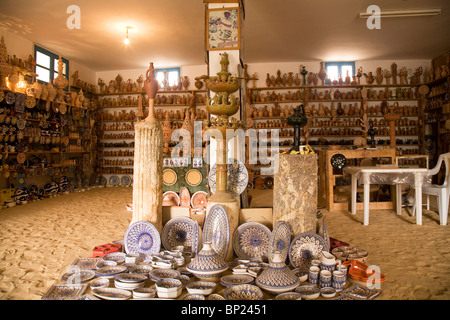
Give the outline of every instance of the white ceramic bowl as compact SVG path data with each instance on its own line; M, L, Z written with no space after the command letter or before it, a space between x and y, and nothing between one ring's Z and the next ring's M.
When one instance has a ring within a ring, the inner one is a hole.
M182 287L180 286L177 290L173 291L166 292L164 291L159 291L161 290L157 289L157 294L159 298L170 299L175 299L179 297L181 295L182 291Z
M116 280L114 282L115 287L119 289L132 290L142 287L145 285L145 282L123 282Z
M325 298L331 298L335 296L336 294L336 289L335 289L332 287L325 287L320 290L320 294Z
M190 294L194 294L209 295L213 293L216 288L217 284L213 282L207 281L194 281L196 282L191 282L185 285L187 290Z
M182 283L180 280L176 279L165 279L158 282L156 282L156 288L158 292L172 292L182 289Z
M300 293L302 299L309 300L318 298L320 294L320 290L317 286L311 285L303 285L305 286L300 286L295 289L295 292Z
M136 298L152 298L156 296L156 290L152 288L143 287L139 288L133 289L133 297Z
M96 280L95 280L90 283L90 287L91 289L107 287L109 286L110 280L106 278L101 278Z

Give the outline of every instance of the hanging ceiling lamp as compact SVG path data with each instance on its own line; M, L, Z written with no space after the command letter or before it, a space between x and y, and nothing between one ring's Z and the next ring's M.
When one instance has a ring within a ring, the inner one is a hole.
M130 28L131 27L126 27L126 37L123 41L125 45L129 45L130 43L130 41L128 35L128 31Z

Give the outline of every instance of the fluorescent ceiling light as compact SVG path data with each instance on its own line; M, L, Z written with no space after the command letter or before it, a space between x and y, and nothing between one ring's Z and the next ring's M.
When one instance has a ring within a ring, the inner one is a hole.
M423 10L402 10L384 11L380 11L379 16L382 17L410 17L425 16L440 15L441 13L441 9L425 9ZM360 19L361 18L367 18L376 15L376 12L363 12L359 14Z

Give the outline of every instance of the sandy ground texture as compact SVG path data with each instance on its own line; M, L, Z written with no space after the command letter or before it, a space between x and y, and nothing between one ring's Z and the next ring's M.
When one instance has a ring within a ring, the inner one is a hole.
M131 221L132 214L126 210L126 204L132 201L132 188L95 188L84 192L70 194L0 210L0 300L39 300L54 283L61 283L61 277L76 257L92 257L92 250L95 246L122 239ZM409 216L405 210L400 217L392 211L371 211L369 226L362 226L363 216L361 210L354 216L345 211L328 212L322 209L331 237L344 241L353 246L367 250L369 254L366 264L376 265L387 278L381 287L382 293L377 299L390 300L435 300L450 299L450 226L439 226L439 216L431 211L424 210L422 226L416 226L414 217Z

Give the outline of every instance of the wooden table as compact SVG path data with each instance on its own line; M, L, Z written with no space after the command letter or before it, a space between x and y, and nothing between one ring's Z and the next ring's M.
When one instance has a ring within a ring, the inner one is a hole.
M411 184L415 189L416 223L418 225L422 225L422 186L428 173L428 168L417 168L397 167L348 167L344 168L344 174L351 174L351 212L354 216L356 213L356 208L357 186L358 180L361 180L364 186L364 201L363 205L364 217L364 225L369 225L369 200L370 184L387 184L396 185L396 211L398 215L401 215L402 204L401 197L401 184Z

